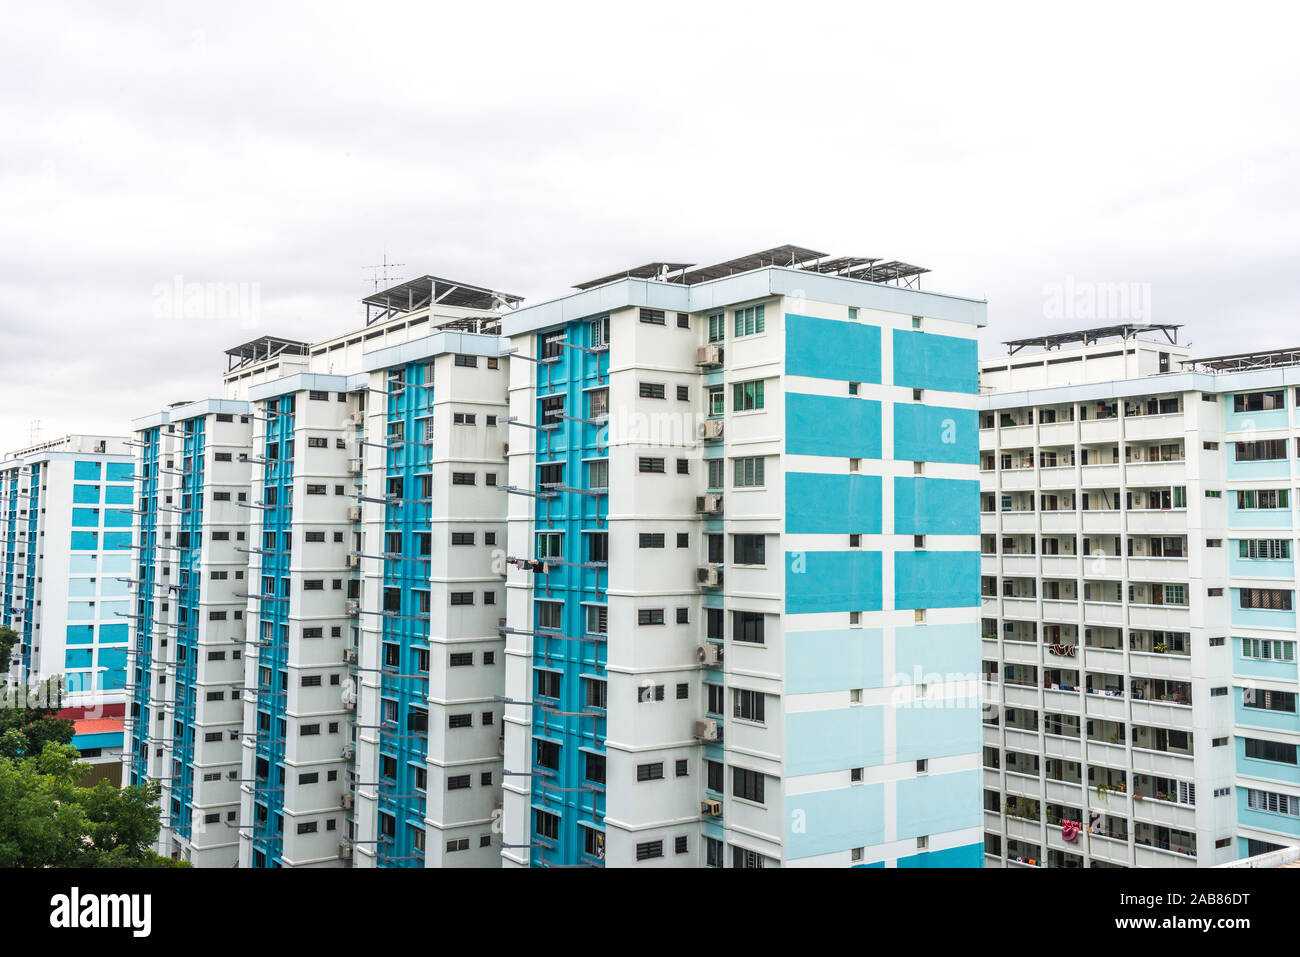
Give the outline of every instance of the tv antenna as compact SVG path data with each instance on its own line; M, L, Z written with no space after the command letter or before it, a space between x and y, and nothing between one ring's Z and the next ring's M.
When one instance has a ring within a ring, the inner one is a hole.
M36 445L40 440L40 435L42 430L40 418L31 419L30 426L29 445Z
M371 277L374 287L373 292L377 293L382 283L386 287L403 277L390 274L390 270L404 266L404 263L390 263L387 259L385 251L382 264L363 267L363 269L374 270L375 274Z

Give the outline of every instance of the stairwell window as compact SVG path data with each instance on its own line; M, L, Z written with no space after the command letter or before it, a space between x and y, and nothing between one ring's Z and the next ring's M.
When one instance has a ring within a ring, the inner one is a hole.
M638 609L638 625L664 625L664 611L661 607L656 609Z
M734 332L736 338L758 334L764 332L765 326L765 305L759 305L739 308L734 311Z
M662 399L666 398L665 391L665 385L662 383L655 383L641 382L639 385L639 395L641 398Z
M663 458L649 457L640 457L638 460L638 468L639 472L644 473L663 474L665 471L665 461Z
M643 323L659 325L666 325L666 318L663 310L656 310L641 308L639 311L639 321Z
M643 782L657 780L663 780L663 762L654 762L652 763L642 764L637 766L637 782Z
M725 337L725 314L722 312L715 312L708 316L709 329L708 334L708 343L716 343L724 341Z
M752 380L733 384L733 411L739 412L760 410L764 408L764 380Z

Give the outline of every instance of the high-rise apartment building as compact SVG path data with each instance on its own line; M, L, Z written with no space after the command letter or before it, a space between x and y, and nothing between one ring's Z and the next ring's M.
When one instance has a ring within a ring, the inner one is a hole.
M502 320L511 358L503 860L519 866L980 866L978 635L976 331L985 321L985 303L919 291L917 268L783 247L709 268L658 262L583 284L563 298L517 309Z
M1173 325L1127 324L1010 342L1009 356L981 361L980 446L984 677L988 704L984 732L985 862L991 866L1207 866L1257 854L1300 840L1294 548L1294 497L1300 477L1300 353L1286 350L1191 361Z
M129 594L132 493L131 457L125 439L110 436L70 435L11 453L0 465L0 546L3 550L3 574L0 580L0 623L13 628L22 642L13 648L4 682L8 687L33 686L54 676L63 676L64 705L95 715L119 714L125 697Z

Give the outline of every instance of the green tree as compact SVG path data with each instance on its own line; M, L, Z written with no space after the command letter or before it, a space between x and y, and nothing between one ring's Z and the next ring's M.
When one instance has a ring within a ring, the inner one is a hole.
M104 780L93 787L80 787L75 783L84 778L90 766L78 761L78 752L69 745L49 741L39 754L0 758L0 867L156 867L187 866L159 856L150 849L159 832L158 791L155 783L118 789Z
M12 648L20 639L20 635L8 626L0 625L0 674L7 672L9 667Z
M15 758L24 755L40 755L47 743L70 744L75 731L74 721L57 717L62 698L61 679L57 676L34 688L21 689L0 707L0 757Z

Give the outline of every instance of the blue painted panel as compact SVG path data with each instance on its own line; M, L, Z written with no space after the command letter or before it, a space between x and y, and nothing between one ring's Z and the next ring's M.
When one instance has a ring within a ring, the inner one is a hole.
M837 611L874 611L883 608L882 569L882 556L880 552L854 550L850 551L820 551L786 552L786 613L811 613ZM978 582L975 595L978 602Z
M787 830L785 840L786 852L790 858L801 858L879 844L884 840L884 784L870 784L853 787L787 796L786 801Z
M98 665L111 671L125 670L127 656L127 649L123 647L100 647L98 651Z
M105 532L102 536L102 546L105 551L112 552L113 550L126 549L131 545L131 539L132 533L128 531L126 532Z
M106 464L105 475L106 482L128 482L132 481L133 464L129 462L111 462Z
M980 554L976 551L897 551L895 555L894 608L911 609L961 607L977 607L980 603Z
M864 705L823 711L790 713L786 715L786 736L787 774L800 775L879 765L884 758L884 707Z
M65 644L92 644L94 641L94 625L68 625L66 628Z
M941 774L930 774L898 781L896 785L897 838L905 839L979 826L982 822L983 814L981 807L982 771L972 770Z
M903 626L895 628L895 670L913 683L935 684L942 680L971 680L977 675L982 654L980 644L980 625L973 621L968 623ZM953 676L947 679L933 675Z
M99 462L76 461L74 465L74 479L77 481L85 481L98 482L101 478L101 467Z
M1241 639L1232 638L1234 659L1233 674L1258 678L1297 681L1297 661L1288 661L1268 660L1244 657L1241 652Z
M1288 429L1288 412L1285 408L1238 413L1233 412L1233 394L1226 394L1225 399L1225 431L1238 432L1244 431L1255 432L1272 429Z
M129 511L113 508L108 508L101 511L102 525L107 528L108 527L121 528L119 527L131 528L133 516Z
M894 425L894 456L895 460L973 464L978 463L978 413L972 409L960 409L920 404L895 403L893 407Z
M893 330L893 383L899 386L973 394L978 393L978 361L976 340L908 330Z
M1291 518L1291 510L1287 508L1261 509L1239 509L1236 504L1236 496L1229 492L1227 496L1229 501L1228 508L1228 525L1230 529L1275 528L1290 528L1292 523Z
M74 735L71 742L72 746L80 751L97 748L102 749L120 747L123 741L123 733L110 731L90 734L80 734Z
M105 504L124 506L130 506L133 502L133 486L105 486L104 500Z
M70 548L75 551L93 551L98 549L98 533L91 531L73 531L71 534L71 541Z
M99 629L99 641L100 645L107 644L127 643L129 635L128 625L123 623L116 623L112 624L100 624Z
M882 530L881 509L882 478L872 475L787 472L786 477L786 532L793 533L879 534ZM975 509L976 529L978 532L978 482L976 486Z
M792 314L785 314L786 347L786 370L787 374L866 383L881 383L881 329L873 325Z
M976 753L980 750L982 737L982 709L979 701L968 698L952 700L937 699L895 708L897 761L905 761Z
M894 476L894 509L896 534L944 534L955 535L978 534L980 530L979 481L902 476Z
M98 528L100 524L99 515L96 510L88 508L73 508L71 515L71 524L73 528Z
M1235 461L1233 447L1236 443L1227 443L1229 448L1226 458L1226 475L1229 480L1255 480L1259 479L1290 478L1290 463L1288 459L1243 461Z
M71 669L81 669L90 668L93 663L93 649L89 648L81 649L82 648L71 649L65 649L65 667Z
M1284 833L1300 839L1300 818L1288 815L1248 807L1247 788L1239 785L1236 789L1237 807L1237 822L1239 826ZM1265 786L1258 790L1268 790Z
M1236 538L1229 542L1229 576L1258 579L1265 578L1291 579L1295 577L1295 565L1292 559L1252 559L1240 557Z
M879 401L854 397L836 397L787 392L785 396L786 410L786 451L790 454L820 455L850 458L881 458L881 407Z
M884 631L879 628L854 628L831 630L786 632L785 637L786 672L785 685L787 694L798 694L856 689L884 687L883 656ZM978 640L972 646L978 659Z
M927 852L899 858L896 865L900 868L982 868L984 863L984 847L982 843L976 843L931 852Z
M73 485L73 504L99 504L101 497L101 492L98 487L91 485Z

